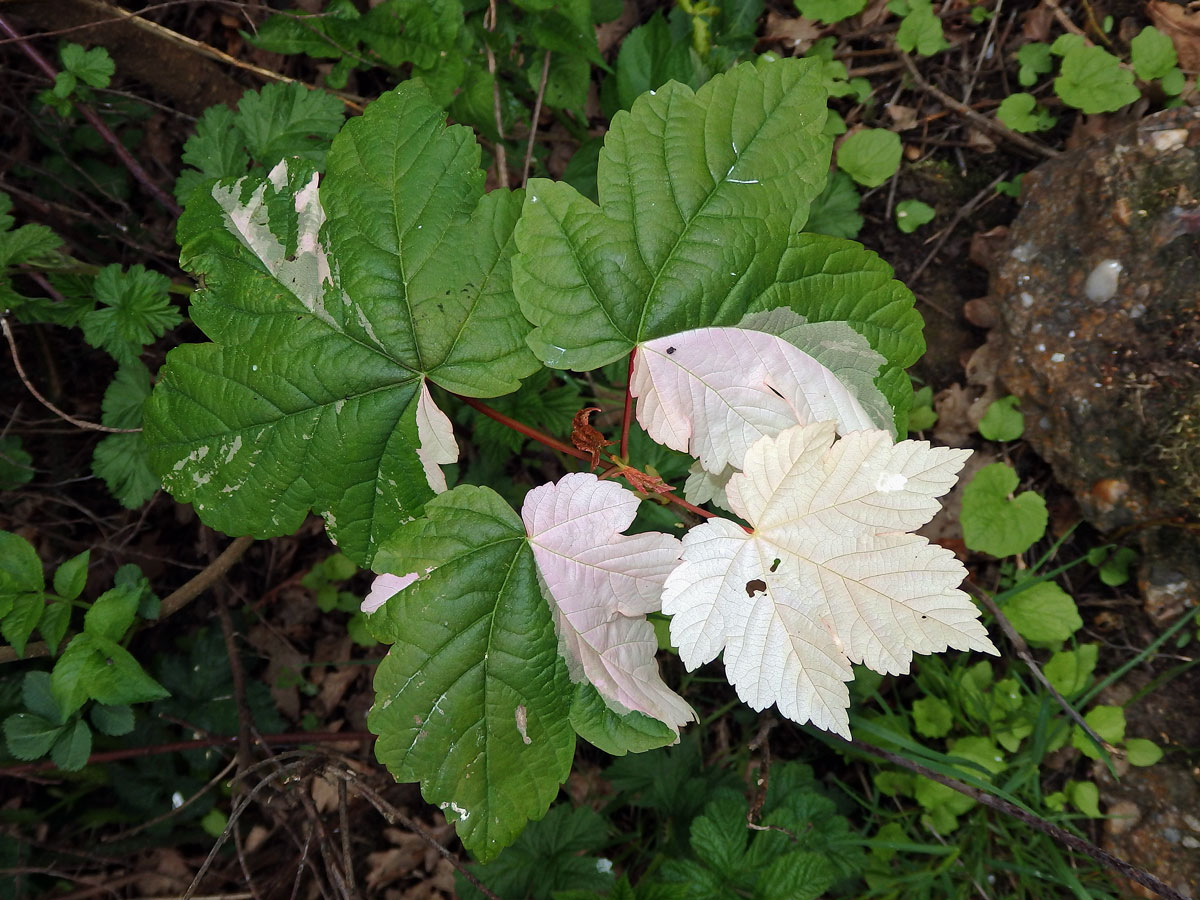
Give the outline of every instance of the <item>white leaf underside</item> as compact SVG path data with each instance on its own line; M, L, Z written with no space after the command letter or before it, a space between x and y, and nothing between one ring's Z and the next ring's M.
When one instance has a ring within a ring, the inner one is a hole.
M663 683L655 656L657 645L653 627L644 614L659 609L663 583L678 562L681 545L675 537L658 533L629 536L621 534L633 521L640 501L631 491L590 474L576 473L529 491L521 512L545 594L551 605L563 655L575 682L586 678L619 713L636 709L677 729L696 717L690 706Z
M745 470L728 481L729 507L756 527L752 535L727 520L713 519L693 529L684 537L683 563L666 579L662 611L672 616L671 636L689 670L713 659L724 649L727 675L742 699L758 710L775 703L784 715L848 736L848 690L852 661L884 673L907 672L913 653L932 653L951 648L996 653L969 598L957 589L966 571L951 552L906 532L927 522L940 507L935 498L949 490L970 451L932 448L925 442L903 441L895 445L884 431L853 432L835 443L834 422L792 427L775 437L763 437L745 454Z
M636 413L639 422L653 440L696 457L705 471L718 476L729 466L740 470L747 449L764 435L774 435L793 425L834 420L840 433L876 428L875 422L852 393L830 370L780 336L739 328L702 328L652 340L639 345L635 355L631 394L638 398Z

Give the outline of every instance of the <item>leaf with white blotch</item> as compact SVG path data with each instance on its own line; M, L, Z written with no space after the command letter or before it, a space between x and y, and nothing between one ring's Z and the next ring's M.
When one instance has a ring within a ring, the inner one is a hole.
M633 523L640 501L632 491L590 474L576 473L528 492L521 513L547 597L551 601L561 652L576 683L587 679L621 713L637 710L676 729L696 718L692 708L662 682L656 659L657 643L654 628L644 615L659 609L662 586L680 558L680 540L663 533L620 534Z
M522 194L500 190L484 195L478 146L467 128L445 126L444 113L415 81L384 95L345 127L332 146L323 183L310 163L288 159L271 171L193 192L179 226L182 265L205 280L192 305L192 318L214 343L182 346L171 353L146 410L146 431L152 463L175 498L193 503L205 523L231 534L280 535L296 530L310 509L324 516L332 538L356 562L367 562L379 543L446 485L439 466L457 458L449 421L432 401L427 382L470 396L488 397L511 392L538 364L524 343L527 330L510 289L509 263Z
M655 441L696 457L705 471L719 476L729 465L739 470L748 448L765 435L774 435L793 425L835 420L841 433L876 428L874 421L851 391L828 369L782 337L742 328L704 328L662 337L639 345L635 357L630 393L637 398L637 421Z
M630 112L615 115L598 162L598 207L565 183L532 179L516 235L519 252L513 266L514 289L524 315L537 326L528 340L536 355L549 366L585 370L611 362L645 340L701 326L735 324L753 300L775 282L777 267L790 237L802 228L810 204L825 184L832 142L825 133L826 95L818 61L787 59L739 66L708 81L696 91L674 81L637 99Z
M376 698L367 726L378 735L376 755L399 781L419 781L426 800L442 807L465 845L483 862L493 858L519 835L528 820L542 817L569 772L575 737L568 717L573 688L558 650L551 612L539 586L536 562L520 519L500 496L488 488L462 485L429 501L424 517L404 525L382 544L373 562L375 569L407 577L387 580L375 598L399 590L366 619L371 635L392 646L375 675Z
M689 670L713 659L723 650L727 675L742 699L758 710L775 703L784 715L849 737L847 681L852 680L852 661L884 673L906 673L913 653L931 653L950 648L996 653L969 598L956 588L966 573L952 553L908 532L927 522L940 507L935 498L949 491L970 451L935 448L917 440L894 443L885 431L859 431L836 440L833 421L793 427L775 437L763 437L746 453L743 472L734 475L727 486L730 508L756 527L752 534L722 518L711 520L691 530L684 538L683 562L666 580L662 612L672 616L671 636Z
M912 397L911 382L905 370L924 354L923 320L914 307L915 297L905 285L893 278L893 271L887 263L855 241L808 233L794 236L779 265L775 282L750 304L750 311L768 311L787 306L810 322L844 322L867 339L872 349L887 360L875 382L895 411L896 434L907 434L907 419Z

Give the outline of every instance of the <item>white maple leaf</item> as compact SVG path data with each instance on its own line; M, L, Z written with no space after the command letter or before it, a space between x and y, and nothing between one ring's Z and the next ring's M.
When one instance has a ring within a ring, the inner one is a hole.
M645 613L659 610L663 584L678 562L682 544L677 538L661 533L622 535L634 520L640 500L631 491L590 474L576 473L528 492L521 512L546 596L550 601L562 652L574 681L589 680L607 701L625 710L638 710L677 729L696 717L690 706L662 682L656 659L657 639Z
M740 470L746 450L763 435L774 435L791 426L833 419L841 433L878 427L853 394L832 371L780 336L741 328L717 327L692 330L645 342L637 347L630 393L638 399L636 412L638 421L653 440L696 457L705 471L718 476L729 466Z
M849 736L847 682L852 678L851 661L884 673L906 673L914 653L932 653L951 648L996 653L970 599L957 588L967 572L953 553L909 532L927 522L939 508L936 498L949 491L970 451L930 447L927 442L906 440L895 444L884 430L851 432L835 442L834 421L790 427L776 436L761 437L745 454L744 471L731 476L727 486L729 507L754 526L753 534L726 520L714 519L692 529L684 538L683 562L667 579L662 599L663 612L672 616L671 637L689 671L723 653L727 674L742 699L758 710L775 703L786 717Z

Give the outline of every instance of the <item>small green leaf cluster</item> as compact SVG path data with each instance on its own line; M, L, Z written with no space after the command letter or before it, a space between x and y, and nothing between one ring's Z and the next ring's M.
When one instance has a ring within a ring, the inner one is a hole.
M343 554L338 553L330 556L320 562L301 578L301 585L313 592L318 609L323 613L337 611L350 614L346 626L347 632L358 645L366 647L374 646L377 642L371 637L367 628L365 616L360 609L361 596L342 587L360 572L359 566Z
M2 726L9 752L19 760L35 760L49 753L55 764L68 771L83 768L92 749L92 727L107 735L122 736L134 728L133 704L162 699L169 694L124 647L138 619L156 619L159 602L136 566L126 565L117 571L114 585L89 604L78 600L86 587L89 550L63 563L54 573L51 590L46 589L42 564L32 546L18 535L0 531L0 632L20 658L36 628L55 662L51 671L27 671L22 688L24 710L7 716ZM68 637L74 608L84 608L82 629ZM85 720L84 707L91 702Z
M617 840L616 828L589 807L554 806L543 820L532 823L515 843L490 864L471 866L472 872L495 894L516 900L592 900L700 898L714 900L732 896L771 900L821 897L829 889L850 884L867 863L861 838L805 764L790 762L773 766L768 787L751 829L747 792L724 767L711 767L702 780L694 742L689 738L685 745L618 761L600 775L616 789L603 811L610 813L632 806L645 811L638 826L643 835L636 858L624 858L620 874L602 853ZM460 877L458 895L473 900L482 894ZM653 788L656 780L674 789ZM689 799L687 808L680 807L679 798Z
M1034 42L1023 45L1015 55L1019 66L1018 81L1024 87L1033 88L1042 76L1052 73L1055 67L1054 57L1059 57L1059 73L1053 83L1054 91L1062 102L1087 114L1094 114L1115 111L1138 99L1142 95L1135 83L1135 76L1145 83L1156 82L1170 105L1175 105L1185 86L1185 78L1178 66L1176 52L1170 38L1152 26L1146 26L1130 43L1130 63L1126 64L1118 57L1101 47L1089 44L1081 35L1064 33L1051 44ZM1020 132L1046 131L1056 124L1057 118L1039 103L1033 93L1019 92L1006 97L997 111L998 118L1009 127Z
M58 48L62 69L57 75L53 87L39 95L39 100L56 111L61 116L70 115L73 98L86 102L92 98L90 88L107 88L115 71L115 65L104 47L97 47L89 50L76 43L64 43Z

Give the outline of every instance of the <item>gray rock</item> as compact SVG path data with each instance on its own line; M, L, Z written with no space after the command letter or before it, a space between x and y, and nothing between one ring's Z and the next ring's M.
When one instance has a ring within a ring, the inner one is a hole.
M1139 535L1144 559L1140 581L1144 594L1153 594L1153 616L1164 622L1196 599L1200 575L1200 395L1200 110L1181 108L1147 117L1128 129L1039 166L1023 180L1023 208L1010 229L1006 251L994 255L989 297L1001 320L989 338L1003 358L998 373L1010 391L1020 397L1027 424L1025 436L1053 468L1059 481L1073 492L1085 516L1103 532L1127 528Z

